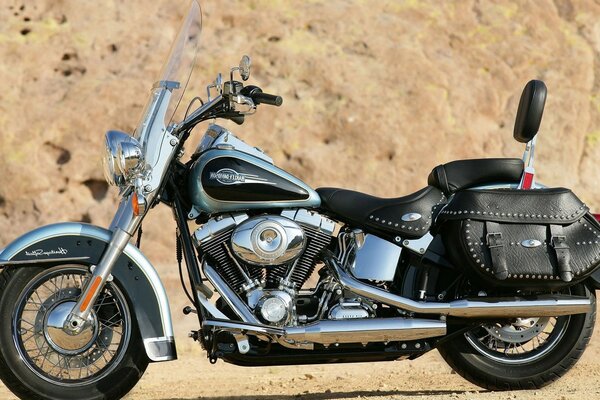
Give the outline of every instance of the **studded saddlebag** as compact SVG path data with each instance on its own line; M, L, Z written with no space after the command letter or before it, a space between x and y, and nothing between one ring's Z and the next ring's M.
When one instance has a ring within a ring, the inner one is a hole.
M556 188L552 189L520 190L505 189L485 190L466 190L457 193L438 216L437 223L452 261L457 265L500 287L562 287L581 281L591 274L600 263L600 226L584 204L569 189Z

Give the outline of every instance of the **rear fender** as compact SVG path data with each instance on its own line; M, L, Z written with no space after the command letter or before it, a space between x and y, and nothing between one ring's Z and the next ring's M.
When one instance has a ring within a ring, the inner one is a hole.
M171 317L167 295L163 285L155 269L137 247L129 243L113 268L112 273L115 280L128 297L141 334L147 355L151 361L169 361L177 358ZM38 228L21 236L0 252L0 267L11 266L21 266L25 268L32 265L52 266L67 263L86 265L97 265L112 236L111 231L90 224L76 223L59 223Z
M592 274L586 281L586 283L591 290L600 290L600 268L597 267L595 271ZM600 222L600 214L596 213L592 214L597 221Z
M600 268L597 268L587 280L585 281L589 288L593 290L600 290Z

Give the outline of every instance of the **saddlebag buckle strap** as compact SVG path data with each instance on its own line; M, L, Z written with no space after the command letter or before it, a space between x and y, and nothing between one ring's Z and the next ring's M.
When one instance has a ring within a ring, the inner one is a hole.
M500 230L500 226L498 223L490 221L485 221L487 234L486 237L487 246L489 249L495 277L500 280L505 280L508 276L508 272L507 261L505 252L503 236Z
M551 246L555 251L560 278L565 282L570 282L574 276L570 264L570 254L569 247L566 242L566 237L563 233L563 228L559 225L550 225L550 229L551 237L550 242Z

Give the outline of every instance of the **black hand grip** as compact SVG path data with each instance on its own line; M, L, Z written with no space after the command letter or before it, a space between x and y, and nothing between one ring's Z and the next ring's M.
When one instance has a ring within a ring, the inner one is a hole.
M261 93L253 93L251 97L255 103L256 104L266 104L276 106L281 106L283 102L283 98L281 96L273 95L265 93L259 92Z

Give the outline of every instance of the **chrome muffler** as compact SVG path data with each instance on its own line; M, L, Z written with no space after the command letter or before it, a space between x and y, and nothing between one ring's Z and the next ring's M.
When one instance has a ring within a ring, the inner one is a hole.
M542 295L531 297L491 298L484 297L473 299L465 299L442 303L415 301L366 284L356 279L342 269L335 260L327 258L326 262L336 274L340 284L350 291L357 294L400 309L420 314L434 314L465 318L515 318L557 316L577 314L590 312L592 307L591 301L588 297L564 295Z
M423 319L390 318L382 319L324 320L303 326L279 328L233 321L213 320L208 320L203 323L203 327L210 327L223 331L239 334L259 336L270 336L282 344L286 342L301 343L316 343L326 345L338 343L374 343L398 341L407 341L442 336L446 335L446 323L439 320Z
M284 338L298 342L309 342L327 345L338 343L359 343L363 344L377 342L406 341L442 336L446 335L446 325L445 321L426 319L385 318L372 319L325 320L303 326L286 328Z

